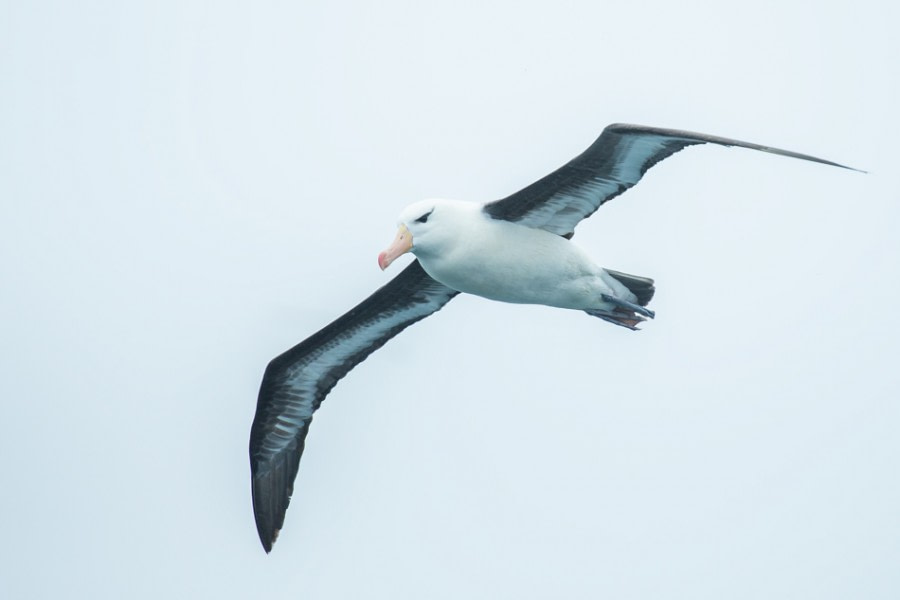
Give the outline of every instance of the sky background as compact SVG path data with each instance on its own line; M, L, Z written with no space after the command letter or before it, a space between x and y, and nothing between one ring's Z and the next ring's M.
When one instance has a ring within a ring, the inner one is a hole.
M544 598L697 599L896 598L900 592L900 316L900 186L897 175L900 91L896 2L421 2L0 2L0 528L0 598ZM575 239L604 266L657 279L656 319L635 333L574 312L460 297L371 356L335 388L313 423L284 531L270 556L259 545L251 511L247 441L265 363L359 302L403 267L380 273L375 257L393 238L397 213L426 196L488 201L514 192L580 153L612 121L690 129L809 153L870 171L867 175L760 153L706 146L687 150L654 168L638 186L578 227Z

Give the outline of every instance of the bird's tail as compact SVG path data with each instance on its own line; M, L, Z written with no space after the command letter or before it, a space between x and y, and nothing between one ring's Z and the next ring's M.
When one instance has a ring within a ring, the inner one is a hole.
M653 318L656 313L644 307L651 301L655 291L653 279L641 277L607 269L607 273L628 289L637 298L637 304L611 296L604 295L603 300L616 307L611 310L585 310L587 314L597 317L614 324L634 330L638 329L637 325L646 320L644 316Z
M649 278L632 275L608 269L605 269L608 274L621 283L635 295L640 306L646 306L654 296L655 291L654 280Z

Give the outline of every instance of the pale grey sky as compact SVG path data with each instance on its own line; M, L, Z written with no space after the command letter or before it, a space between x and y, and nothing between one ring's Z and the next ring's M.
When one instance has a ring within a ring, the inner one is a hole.
M900 590L900 376L898 135L897 7L893 2L479 2L5 2L0 13L0 363L0 473L0 598L692 598L896 598ZM247 442L260 378L268 360L326 324L393 276L375 266L404 205L427 196L490 200L512 193L583 151L608 123L620 121L697 130L809 153L871 171L866 175L753 152L710 147L691 148L653 169L639 185L579 226L575 240L606 266L657 279L656 319L636 334L578 313L462 297L373 354L334 389L314 422L283 534L269 557L259 547L250 506Z

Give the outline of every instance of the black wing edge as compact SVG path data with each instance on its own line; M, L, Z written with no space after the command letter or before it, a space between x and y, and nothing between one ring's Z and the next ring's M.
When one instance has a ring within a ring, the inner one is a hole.
M604 129L604 134L608 131L619 134L656 135L681 139L687 141L689 145L708 143L729 147L740 147L813 162L863 173L866 171L810 155L768 146L717 136L683 130L650 127L631 124L618 123L611 125Z
M593 210L582 215L581 219L588 217L603 204L619 195L634 185L654 165L689 146L709 143L729 147L740 147L809 161L864 173L867 171L809 155L734 139L683 130L652 127L632 124L616 123L606 127L594 143L582 153L553 172L505 198L484 204L483 209L487 215L498 220L517 221L523 219L557 193L576 188L593 176L611 175L621 160L626 158L622 151L622 142L629 137L655 136L666 138L657 152L648 156L639 168L639 176L633 181L621 181L611 193L599 199ZM568 231L563 237L571 238L573 231Z
M390 328L376 340L318 376L313 404L314 412L336 383L365 358L407 327L437 311L459 293L434 280L423 270L418 261L414 261L393 279L345 314L302 342L273 359L267 366L260 388L255 416L251 429L249 449L252 481L251 489L254 514L259 537L265 551L269 554L283 524L292 493L312 415L307 420L286 448L267 460L259 456L262 444L272 422L280 411L279 392L284 392L283 383L289 369L333 340L345 331L373 324L384 311L396 310L400 311L418 304L434 303L434 309L424 314L418 313Z

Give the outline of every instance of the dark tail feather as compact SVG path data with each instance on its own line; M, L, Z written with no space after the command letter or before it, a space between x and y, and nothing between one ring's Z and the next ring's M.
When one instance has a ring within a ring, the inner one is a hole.
M652 318L656 315L651 310L643 308L649 303L655 293L654 280L647 278L628 274L612 270L606 269L607 273L627 288L637 298L637 304L621 299L606 295L602 296L603 301L614 306L612 310L599 310L593 309L584 311L589 315L597 317L614 324L633 330L638 330L637 325L646 320L644 316Z
M605 269L608 274L621 283L633 293L637 298L639 306L646 306L651 300L655 292L654 282L652 279L628 274L608 269Z

